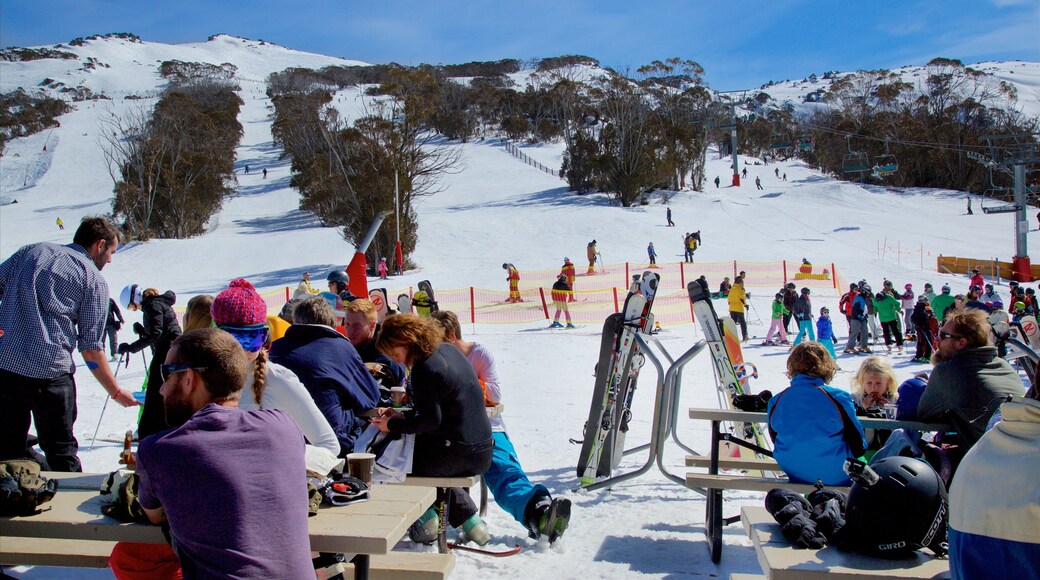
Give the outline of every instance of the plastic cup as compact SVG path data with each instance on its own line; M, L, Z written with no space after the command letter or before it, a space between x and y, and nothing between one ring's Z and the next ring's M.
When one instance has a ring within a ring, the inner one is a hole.
M887 419L891 419L892 420L896 419L897 411L897 405L893 404L884 405L884 413Z
M348 467L348 472L351 476L361 480L367 485L371 485L373 475L376 456L371 453L351 453L346 456Z
M405 387L401 386L394 386L396 387L391 387L390 392L392 403L394 407L402 407L406 391Z

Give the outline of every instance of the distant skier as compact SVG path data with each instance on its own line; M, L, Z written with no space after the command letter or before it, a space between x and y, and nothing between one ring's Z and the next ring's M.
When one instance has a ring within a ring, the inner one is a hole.
M730 318L740 327L742 335L742 342L746 342L748 338L747 324L745 316L745 312L748 308L744 286L744 279L738 276L735 280L733 285L727 298L729 310Z
M746 179L747 177L747 169L746 167L742 169L742 177Z
M520 273L511 263L504 263L501 267L508 271L507 280L509 284L509 296L506 302L513 303L523 302L519 289Z
M649 260L649 265L652 267L656 267L656 252L654 247L653 242L649 242L647 249L648 256Z
M572 292L570 287L567 283L566 276L561 273L552 287L551 294L552 301L556 309L553 323L549 326L552 328L559 328L563 326L559 321L561 312L565 315L566 323L566 328L571 329L576 327L573 325L567 302L572 301Z
M244 167L244 172L245 174L249 174L249 167L250 166L246 165Z
M587 256L589 263L588 270L587 274L594 274L595 272L594 267L598 253L596 245L596 241L594 238L587 246Z
M266 179L268 171L265 167L262 172L263 178L264 179Z
M807 334L809 341L816 341L816 334L813 325L813 320L812 307L810 297L810 289L804 286L801 290L801 295L796 299L794 307L791 311L798 324L798 328L797 335L794 341L794 345L798 345Z
M724 277L723 281L720 284L718 293L720 298L724 298L728 297L732 285L729 277Z
M967 202L967 210L966 214L969 215L973 215L972 205L970 196L966 196Z
M780 176L780 173L779 168L775 168L774 171L777 178L781 177Z
M763 188L762 186L760 177L756 177L755 179L755 183L758 190L762 190Z
M378 271L380 279L384 280L388 279L388 266L385 257L382 257L378 265Z
M574 265L567 256L564 259L564 263L561 269L560 274L565 276L568 285L572 292L569 298L569 302L575 302L576 300L573 294L575 278L576 276L576 269Z
M787 177L786 173L783 173L782 175L782 179L785 183L787 181Z
M56 224L59 228L59 230L64 230L63 222L59 216L57 219L56 217Z
M717 177L714 179L714 183L717 189L718 188L720 187L720 178L719 176L715 176ZM1038 220L1040 220L1040 216L1038 216Z
M667 226L670 227L674 227L674 223L672 219L672 211L669 206L666 209L666 214Z

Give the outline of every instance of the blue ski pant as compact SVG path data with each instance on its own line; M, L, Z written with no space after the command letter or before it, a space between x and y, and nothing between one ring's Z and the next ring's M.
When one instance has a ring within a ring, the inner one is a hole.
M491 465L483 476L498 505L513 516L515 520L524 525L525 508L535 495L550 495L546 487L540 484L534 485L530 482L519 461L515 449L506 432L492 432L494 446Z
M798 335L793 344L798 345L802 340L802 338L807 332L809 341L816 341L815 331L813 326L813 322L810 318L806 320L802 320L798 322Z
M825 339L820 339L819 341L827 350L832 358L832 359L836 360L837 359L833 340L829 338Z

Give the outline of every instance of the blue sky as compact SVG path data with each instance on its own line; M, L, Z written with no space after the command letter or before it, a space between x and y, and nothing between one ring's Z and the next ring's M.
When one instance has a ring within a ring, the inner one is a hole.
M706 81L717 90L735 90L831 70L845 71L922 64L937 56L959 59L966 63L994 60L1040 61L1040 0L793 0L708 2L671 0L528 0L513 2L466 0L293 0L276 1L168 0L3 0L0 4L0 46L50 45L81 36L112 32L132 32L149 41L171 43L200 42L217 32L270 41L295 49L376 63L457 63L508 58L528 59L582 53L618 70L634 69L655 59L677 57L698 61L705 69Z

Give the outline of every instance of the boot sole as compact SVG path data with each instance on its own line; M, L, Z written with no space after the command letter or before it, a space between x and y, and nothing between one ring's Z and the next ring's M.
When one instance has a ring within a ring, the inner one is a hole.
M547 524L549 544L551 544L561 537L568 527L571 509L571 500L564 498L558 498L553 500L549 511ZM557 529L557 522L561 520L560 529Z

